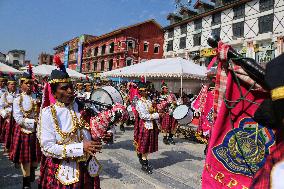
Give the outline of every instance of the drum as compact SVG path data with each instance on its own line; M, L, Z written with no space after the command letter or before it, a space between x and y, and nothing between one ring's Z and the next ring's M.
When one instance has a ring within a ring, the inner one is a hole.
M180 105L174 110L173 115L173 117L177 120L180 125L186 125L192 122L193 117L193 113L190 108L186 105Z
M130 119L134 119L134 114L132 110L132 106L130 104L127 108L127 113L128 111L129 117Z
M93 91L90 98L91 100L106 104L110 105L114 105L114 104L118 103L123 105L124 103L122 96L119 91L115 88L111 86L104 86L104 87L97 89Z

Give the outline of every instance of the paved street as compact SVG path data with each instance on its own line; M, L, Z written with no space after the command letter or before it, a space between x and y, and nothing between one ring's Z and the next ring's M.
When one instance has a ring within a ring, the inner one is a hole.
M176 139L177 143L175 146L167 146L162 143L162 137L160 134L159 151L150 155L150 162L154 168L154 173L151 175L144 174L140 169L141 167L135 154L132 142L133 128L125 128L127 129L125 133L118 132L115 144L108 146L104 146L103 152L97 156L103 166L103 171L101 174L101 185L102 189L156 189L170 189L174 188L179 189L195 189L200 188L201 175L204 161L204 154L203 156L204 145L194 143L184 139ZM1 149L0 177L0 188L11 189L17 189L21 188L21 183L22 179L20 174L20 170L14 168L12 164L7 159L2 150ZM36 188L35 183L33 188Z

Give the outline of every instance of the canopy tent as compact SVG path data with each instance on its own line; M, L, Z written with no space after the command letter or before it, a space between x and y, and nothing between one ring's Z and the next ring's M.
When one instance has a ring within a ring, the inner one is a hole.
M1 62L0 63L0 71L7 74L9 73L18 74L22 73L22 72L16 69Z
M130 66L102 73L101 76L104 77L122 77L135 78L144 77L149 78L147 77L160 78L171 78L175 77L178 78L182 77L184 78L206 80L206 73L207 71L205 67L200 66L196 64L191 61L187 60L177 57L178 58L158 59L154 59Z
M49 76L51 74L52 70L57 69L59 69L55 66L51 65L46 65L42 64L44 65L40 65L33 68L33 71L35 75L45 76ZM80 73L74 70L67 68L67 72L71 78L86 78L86 75Z
M135 79L143 77L147 80L151 81L155 84L155 88L158 89L160 84L161 80L165 80L165 81L170 82L169 87L173 90L171 91L177 92L179 88L183 88L184 85L189 89L188 92L193 93L197 92L200 88L202 82L206 82L207 80L206 74L207 70L206 67L200 66L196 64L191 61L187 60L178 57L176 58L158 59L154 59L130 66L102 73L101 76L104 77L122 77L126 78Z

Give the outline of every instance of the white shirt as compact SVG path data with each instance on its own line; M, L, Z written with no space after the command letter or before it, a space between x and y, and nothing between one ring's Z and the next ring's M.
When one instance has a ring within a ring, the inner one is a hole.
M33 99L31 95L26 95L28 94L21 93L19 96L14 99L13 104L13 116L16 123L22 126L23 126L22 131L27 134L32 133L30 132L35 132L35 127L34 129L35 123L35 114L33 111L30 115L30 117L24 117L24 113L20 110L20 106L19 102L21 97L23 98L21 105L25 111L27 111L32 107L34 110L33 104L35 104L36 100L37 99Z
M91 95L91 92L84 92L84 95L85 99L90 99Z
M152 107L152 102L149 100L147 100L139 99L137 102L136 108L139 114L139 117L145 121L145 127L148 129L153 129L153 121L159 119L159 114L157 113L150 113L149 111Z
M37 136L40 143L42 152L45 156L54 158L58 159L62 159L59 167L56 171L56 177L62 184L66 185L74 183L80 181L77 173L81 174L79 169L78 162L78 158L84 157L83 143L83 139L91 140L91 136L88 130L84 128L75 127L76 117L80 120L80 115L77 103L74 103L71 108L60 105L56 103L55 105L47 107L42 110L40 118L39 125L37 129ZM100 166L94 156L92 158L88 165L88 170L89 174L96 174L100 171ZM69 133L74 130L73 134L69 135L65 137L60 134L60 130L64 133ZM52 114L53 110L55 110L56 117L55 120ZM58 122L57 127L54 120Z
M12 108L14 99L16 96L16 94L14 93L5 92L1 97L0 100L0 114L4 119L6 116L6 115L12 112Z
M4 88L0 88L0 99L1 97L6 91L6 89Z
M86 96L84 92L82 91L76 91L76 96L80 98L86 98Z
M56 126L54 122L54 119L51 112L51 106L42 109L41 117L37 133L38 138L41 145L43 154L50 157L61 159L66 158L63 156L70 157L79 157L84 155L83 150L83 141L79 139L82 134L85 139L91 140L90 132L85 129L78 129L73 137L78 139L70 141L70 138L67 138L64 142L63 139L56 129ZM73 123L71 113L74 115L76 114L77 118L80 119L80 114L78 110L78 106L77 103L74 103L73 110L66 107L58 106L60 105L55 104L54 107L56 111L56 117L58 121L59 129L63 132L70 132L73 128ZM66 150L66 154L64 154L64 150ZM65 149L63 148L66 144Z

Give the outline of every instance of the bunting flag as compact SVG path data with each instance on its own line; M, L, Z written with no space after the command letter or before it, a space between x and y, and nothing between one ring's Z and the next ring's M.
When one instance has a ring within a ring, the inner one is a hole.
M223 188L245 189L249 188L254 175L264 164L267 157L275 148L275 132L267 127L256 122L253 118L255 112L264 99L269 98L269 94L257 85L252 80L241 67L231 64L226 72L222 66L227 59L225 55L229 49L227 45L219 43L218 53L219 59L214 98L215 107L214 112L217 115L214 121L214 126L211 131L210 139L202 177L202 189L225 189Z

